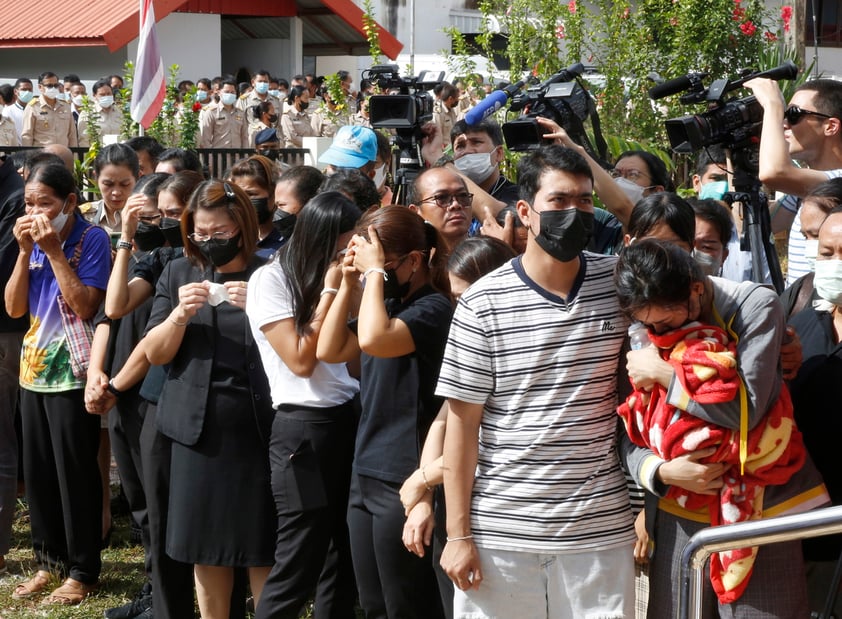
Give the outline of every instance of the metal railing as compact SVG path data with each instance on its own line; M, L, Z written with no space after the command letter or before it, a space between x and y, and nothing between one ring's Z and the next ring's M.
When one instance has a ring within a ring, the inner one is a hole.
M815 510L807 513L707 528L694 534L682 550L681 565L680 619L700 619L702 611L703 583L705 563L712 553L750 546L759 546L773 543L842 533L842 506L838 506Z

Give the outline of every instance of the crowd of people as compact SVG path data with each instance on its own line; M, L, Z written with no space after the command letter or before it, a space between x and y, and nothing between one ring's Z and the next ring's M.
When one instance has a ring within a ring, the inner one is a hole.
M801 512L842 502L834 455L836 421L829 414L842 328L842 109L842 83L819 79L800 86L787 107L774 81L748 81L764 111L758 174L769 189L785 192L771 218L776 230L790 230L788 288L780 297L763 282L751 282L752 254L739 245L743 224L739 205L725 201L732 169L728 153L714 146L699 155L692 198L679 195L665 163L647 151L624 151L608 170L551 119L538 118L545 143L519 160L516 183L501 172L505 151L501 128L493 119L466 124L470 98L448 82L437 88L434 121L425 128L420 151L425 163L394 205L390 138L369 126L366 95L358 96L351 74L340 75L346 101L336 103L305 76L286 82L259 70L243 90L233 77L184 84L202 102L200 147L255 149L225 170L205 169L196 153L138 137L101 147L92 166L101 198L85 203L74 180L71 147L82 143L84 116L74 117L80 82L42 73L37 100L28 79L0 91L16 142L43 148L5 157L0 168L0 265L5 305L0 311L0 557L8 552L19 476L24 482L36 572L16 585L12 597L59 605L80 604L100 586L101 552L111 528L108 464L112 451L133 519L141 532L146 582L133 601L105 612L108 619L194 617L244 617L249 596L257 618L297 618L310 600L316 617L353 618L358 606L367 617L676 617L681 550L693 533L708 526ZM806 617L823 604L842 545L836 538L723 551L710 558L703 617ZM334 138L315 166L281 166L273 155L311 134ZM102 136L121 81L113 75L93 87ZM314 99L345 112L317 118L307 110ZM49 592L53 573L66 580Z

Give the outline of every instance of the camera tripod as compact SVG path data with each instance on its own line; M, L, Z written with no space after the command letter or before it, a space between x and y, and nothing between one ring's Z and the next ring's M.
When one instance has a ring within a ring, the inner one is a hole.
M742 204L743 224L740 236L740 250L751 252L752 262L752 282L764 283L763 264L763 256L766 259L773 285L778 295L784 290L784 282L776 249L771 238L771 222L766 194L761 191L761 185L756 171L757 154L756 149L742 148L732 151L734 191L724 193L723 200L730 206L735 202ZM749 169L756 170L753 174Z

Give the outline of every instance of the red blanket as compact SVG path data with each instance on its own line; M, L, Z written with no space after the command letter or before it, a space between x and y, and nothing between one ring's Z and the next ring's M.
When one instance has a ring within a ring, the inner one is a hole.
M718 496L697 494L672 486L666 496L685 508L696 511L707 507L712 526L762 518L763 487L786 483L803 464L806 454L800 433L794 425L792 405L786 385L782 385L780 397L760 423L748 433L748 455L741 475L739 431L711 424L669 404L666 389L657 384L651 392L635 390L618 409L630 438L636 444L650 448L659 457L669 460L699 449L717 447L716 452L702 462L723 462L730 465L724 476L724 484ZM665 359L673 366L677 378L691 399L701 404L724 403L738 397L741 380L737 370L736 347L720 327L692 323L680 329L659 335L650 332L650 337ZM710 561L711 582L720 602L727 604L739 598L749 582L757 547L714 553Z

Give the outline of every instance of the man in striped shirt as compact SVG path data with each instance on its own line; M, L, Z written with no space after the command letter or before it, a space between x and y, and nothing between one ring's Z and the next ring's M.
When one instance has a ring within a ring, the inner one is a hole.
M615 449L617 382L620 352L629 321L620 312L612 282L615 258L583 252L593 228L592 174L585 159L570 149L554 145L543 147L522 160L519 172L521 198L517 204L518 215L529 232L525 253L474 284L462 297L453 320L436 394L450 399L444 453L448 541L440 561L455 585L454 617L632 617L634 604L633 531L628 492Z

